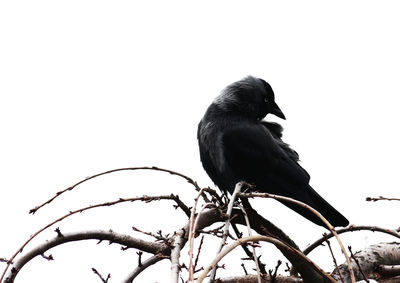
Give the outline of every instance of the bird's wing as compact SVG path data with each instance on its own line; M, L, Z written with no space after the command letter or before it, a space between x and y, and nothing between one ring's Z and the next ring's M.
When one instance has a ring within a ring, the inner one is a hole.
M222 138L224 156L235 176L240 179L263 186L269 186L269 188L259 188L260 190L296 197L292 194L297 194L297 189L306 186L309 182L310 177L306 171L296 162L288 156L284 149L282 149L270 133L267 128L259 124L239 124L224 130Z

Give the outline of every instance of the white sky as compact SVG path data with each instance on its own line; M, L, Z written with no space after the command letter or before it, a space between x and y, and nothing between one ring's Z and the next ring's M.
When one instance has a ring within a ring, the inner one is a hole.
M1 129L0 150L1 226L0 257L10 257L29 236L48 222L75 208L121 197L178 193L190 204L196 194L183 180L159 173L121 173L95 180L58 200L34 216L28 215L28 210L84 177L109 169L131 166L158 166L182 172L197 180L201 186L212 186L199 161L196 136L197 125L206 108L225 86L249 74L264 78L272 85L278 103L286 116L284 137L300 154L303 165L311 175L313 187L354 223L397 228L399 204L387 202L369 203L364 201L367 196L399 197L399 130L400 21L397 1L274 1L79 1L0 1L0 113ZM121 256L118 247L98 246L87 242L51 251L56 260L49 263L40 258L19 275L19 282L101 282L89 269L95 266L103 275L112 272L112 282L118 282L136 266L136 252ZM64 232L99 228L131 233L130 226L155 231L159 228L174 230L184 224L184 218L169 206L129 204L106 210L97 210L74 217L59 226ZM323 230L271 200L256 201L259 212L279 225L302 247L320 237ZM342 239L355 250L376 242L394 240L369 233L356 233ZM314 260L329 271L332 267L327 250L322 248L322 256L315 252ZM272 247L267 246L264 257L274 268L277 258ZM154 268L142 277L144 283L162 273L161 269ZM167 278L158 276L159 283L168 281L168 261L164 265ZM240 266L231 264L231 269L240 274ZM50 230L42 240L54 235ZM206 260L216 251L209 250Z

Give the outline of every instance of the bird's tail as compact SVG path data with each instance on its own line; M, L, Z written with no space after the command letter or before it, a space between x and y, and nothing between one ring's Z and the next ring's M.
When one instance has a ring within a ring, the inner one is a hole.
M310 186L308 184L308 188L304 191L307 191L307 194L302 194L301 197L295 198L298 200L310 206L318 211L331 225L335 227L340 226L346 226L350 223L345 217L326 201ZM311 221L318 225L328 228L320 218L307 208L300 206L296 204L282 201L282 203Z

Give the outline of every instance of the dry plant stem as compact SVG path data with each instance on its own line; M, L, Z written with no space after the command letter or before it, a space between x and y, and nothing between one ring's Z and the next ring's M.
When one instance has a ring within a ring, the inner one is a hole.
M252 246L252 250L254 261L256 266L257 278L258 283L261 283L261 274L258 262L258 257L257 259L256 251L254 246ZM239 207L242 211L244 215L246 221L246 225L248 230L248 236L252 236L252 234L249 220L247 214L245 210L242 206L239 206Z
M359 270L362 275L364 280L367 282L369 282L369 281L362 269L358 260L354 255L352 251L351 246L348 246L349 252L350 250L351 258L353 259L357 266Z
M90 206L72 211L48 224L33 234L14 254L9 260L6 266L0 279L1 283L9 267L19 253L21 253L28 243L32 240L38 235L45 230L55 224L75 214L80 213L87 210L100 207L110 206L121 203L125 202L142 201L150 202L150 201L166 199L174 199L175 195L166 195L162 196L147 196L131 198L121 198L115 201L107 202Z
M184 178L187 182L193 185L197 191L200 191L201 189L196 182L192 179L180 173L171 170L160 168L154 166L152 167L148 167L145 166L141 167L132 167L120 168L107 171L96 174L88 177L63 190L56 193L56 195L40 205L30 210L30 213L34 214L35 213L41 208L46 205L50 203L55 199L64 193L72 190L79 185L94 178L104 175L116 172L123 171L147 170L151 170L164 172Z
M35 257L40 255L52 248L68 242L87 240L91 240L110 241L110 243L116 243L131 248L136 248L149 253L157 254L168 250L168 246L162 243L150 242L109 231L97 230L83 232L67 233L62 236L57 236L36 247L15 261L12 271L10 272L5 280L6 283L12 283L19 272L25 264Z
M309 261L301 252L290 247L285 244L276 238L258 235L252 236L238 239L238 240L228 246L216 256L210 264L203 271L198 278L197 283L201 283L205 279L207 275L218 263L222 258L233 250L240 245L242 245L248 242L255 242L260 241L269 242L273 244L278 247L291 249L292 251L296 253L307 261ZM314 264L314 267L319 270L320 273L324 275L326 279L334 283L338 283L334 279L327 274L322 271L319 267Z
M367 231L378 232L388 234L393 236L397 238L400 238L400 233L399 233L395 230L387 229L375 226L360 226L350 225L348 227L336 230L336 234L340 234L348 232L359 231L365 230ZM331 233L327 234L325 235L327 236L322 237L306 248L303 252L306 256L308 254L317 247L321 245L325 240L335 236Z
M330 252L333 259L333 260L335 267L338 271L338 273L342 283L344 283L344 279L338 267L338 265L335 257L331 247L330 243L328 239L326 239L326 242L328 246ZM325 233L324 235L326 235Z
M222 249L226 243L226 240L228 236L229 232L229 228L231 215L235 200L241 189L243 185L243 182L238 182L235 186L235 188L233 192L227 208L226 217L227 217L225 222L224 231L222 237L221 243L218 251L217 254L221 252ZM210 280L210 282L214 281L216 275L217 265L215 265L211 273Z
M367 196L366 201L372 201L374 202L382 200L392 201L392 200L396 201L400 201L400 199L398 198L389 198L381 196L380 196L377 198L368 197Z
M144 261L143 261L141 266L137 266L122 282L123 283L130 283L143 271L150 266L168 257L166 257L158 254L159 255L155 255Z
M272 194L264 193L251 193L247 194L239 193L240 197L261 197L272 198L278 200L289 202L296 204L305 208L309 210L319 217L328 228L335 237L340 247L342 252L346 259L348 266L351 282L354 283L356 282L353 269L352 268L350 259L344 247L342 242L339 237L334 228L318 211L306 204L291 198Z
M188 252L189 256L189 282L194 282L194 277L193 258L193 254L194 236L196 227L195 222L196 206L197 208L198 201L200 197L203 192L203 189L201 189L198 195L195 199L195 202L191 212L190 220L188 241L189 243L189 248Z
M180 268L179 259L181 250L184 244L184 241L185 229L180 229L182 230L177 231L174 236L173 248L171 252L171 283L178 283L179 281Z

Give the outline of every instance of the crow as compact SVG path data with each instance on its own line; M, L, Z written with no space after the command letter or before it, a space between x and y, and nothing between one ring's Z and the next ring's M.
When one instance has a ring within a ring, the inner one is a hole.
M225 193L232 193L237 182L242 181L251 184L252 190L274 194L292 198L307 204L315 209L320 213L334 226L347 226L350 222L326 201L309 185L310 175L298 164L299 154L282 141L282 125L261 120L268 114L272 114L284 120L285 116L275 101L274 93L270 85L262 79L249 76L226 87L208 108L198 127L197 137L202 165L213 182ZM292 203L281 201L285 205L316 224L326 228L326 226L317 216L307 209Z

